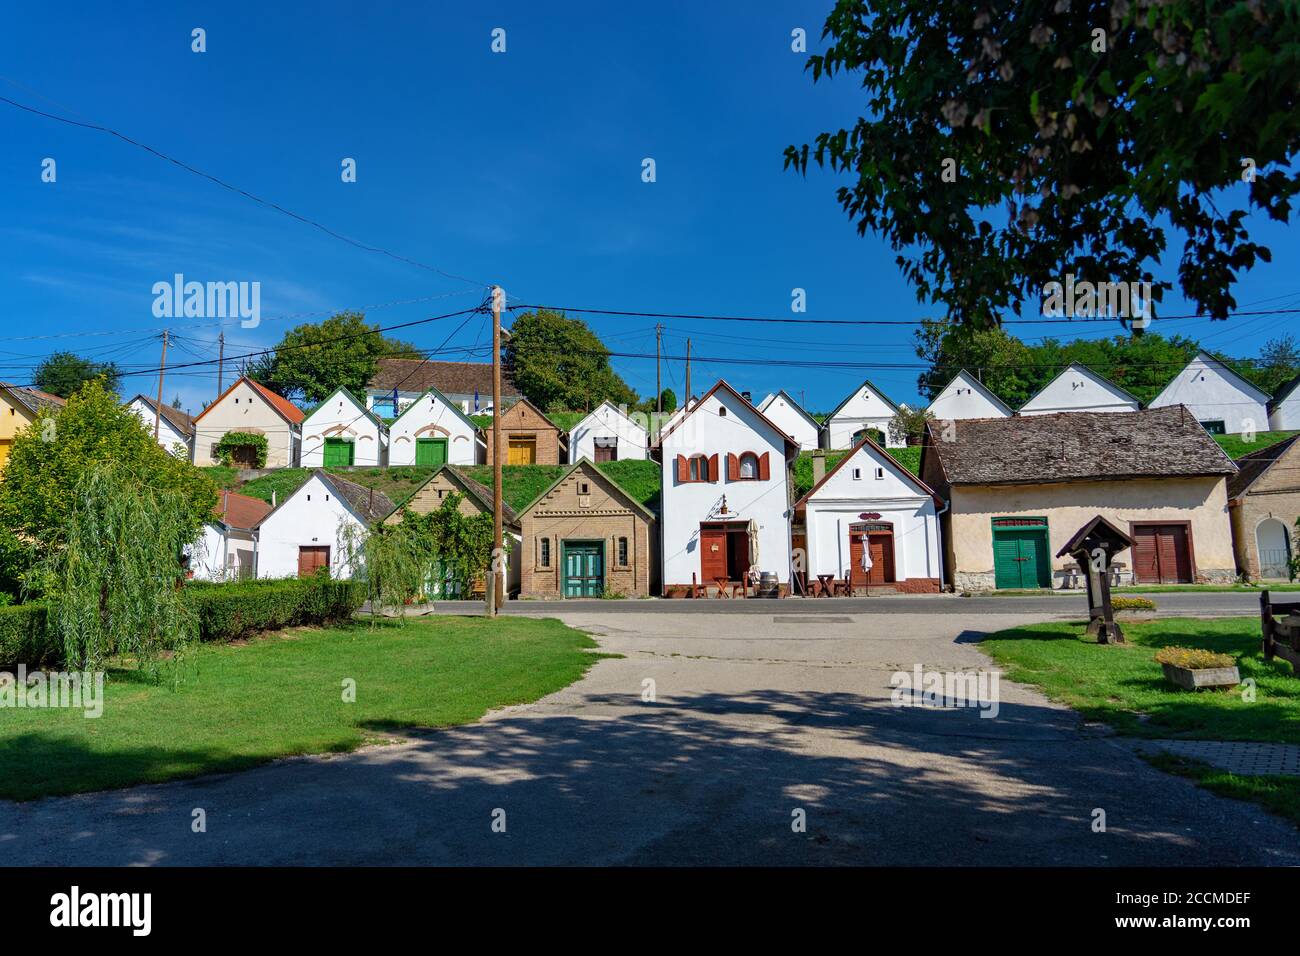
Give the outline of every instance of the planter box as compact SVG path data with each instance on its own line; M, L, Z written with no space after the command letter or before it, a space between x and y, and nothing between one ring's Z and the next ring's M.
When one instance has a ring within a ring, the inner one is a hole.
M1114 619L1118 622L1137 622L1153 620L1157 615L1156 610L1144 609L1114 610Z
M1238 667L1189 669L1166 663L1161 663L1165 677L1174 684L1188 690L1194 690L1206 687L1231 687L1240 684Z

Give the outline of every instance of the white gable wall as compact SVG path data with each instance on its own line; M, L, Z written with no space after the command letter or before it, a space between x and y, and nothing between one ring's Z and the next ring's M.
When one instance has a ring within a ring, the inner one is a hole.
M880 513L878 520L893 523L895 578L900 582L911 579L941 580L939 523L933 498L901 474L900 467L869 445L863 445L805 503L809 576L832 574L839 578L847 577L850 558L849 525L862 521L862 513ZM883 476L876 477L878 468Z
M864 428L873 428L880 431L889 447L899 447L906 443L894 443L888 435L888 425L895 414L895 409L869 385L864 384L858 388L851 398L843 404L825 424L829 449L850 449L854 444L854 436Z
M1269 426L1270 430L1300 430L1300 387L1290 393L1283 401L1277 404L1268 417Z
M1070 366L1021 407L1019 415L1037 415L1064 412L1123 412L1140 410L1138 403L1099 376L1079 366Z
M801 450L816 450L819 446L819 427L813 422L782 393L778 393L765 400L765 405L759 407L763 414L797 442Z
M644 460L648 455L648 436L646 430L624 414L609 402L604 402L577 424L569 434L569 464L585 458L595 462L595 441L596 437L617 439L617 460L631 459Z
M344 528L351 527L357 530L355 544L359 545L366 526L318 475L312 475L288 500L264 519L258 529L257 577L262 578L285 578L298 576L299 546L330 546L330 576L337 578L351 578L353 568L349 560L349 545Z
M480 449L476 429L433 392L428 392L422 396L400 417L389 428L388 463L393 466L415 464L417 438L448 438L448 464L471 465L480 462Z
M927 408L937 420L952 420L986 418L1006 418L1012 415L1010 410L991 399L980 383L967 373L963 371L950 382L933 400Z
M190 445L189 438L181 433L164 417L158 416L158 443L165 449L187 460L190 458ZM149 405L136 398L127 407L140 418L152 435L155 424L155 412ZM175 451L179 444L181 451Z
M308 468L323 467L325 438L342 438L353 442L354 466L378 466L384 463L384 433L380 427L355 400L343 391L337 391L303 421L302 427L301 466Z
M194 544L186 547L193 579L207 581L224 581L253 576L255 568L256 548L250 532L228 528L216 523L206 523L204 527L202 537Z
M1162 407L1182 404L1200 422L1223 421L1227 434L1240 434L1246 431L1260 432L1268 428L1267 396L1255 389L1249 389L1231 373L1225 371L1219 363L1206 356L1197 355L1151 403L1149 407Z
M707 521L758 521L759 570L776 574L780 582L788 585L790 574L790 525L791 509L784 437L768 426L748 404L724 389L716 390L662 440L662 483L660 538L663 556L661 580L667 585L690 585L693 576L701 584L700 523ZM769 452L769 480L727 481L726 453ZM719 455L717 482L678 482L676 468L677 455ZM724 496L728 510L726 516L718 513ZM727 415L718 415L723 407Z

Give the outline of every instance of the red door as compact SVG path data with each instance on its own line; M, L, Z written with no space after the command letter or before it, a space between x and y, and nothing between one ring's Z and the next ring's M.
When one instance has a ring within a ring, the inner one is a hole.
M896 581L894 559L894 540L892 531L884 531L874 530L870 532L854 531L850 530L849 535L850 569L850 580L853 588L890 583ZM872 566L869 573L862 570L863 535L868 536Z
M727 534L724 528L702 528L700 533L701 553L701 584L711 584L719 577L725 578L728 572L727 559Z
M1133 529L1134 544L1132 549L1135 577L1138 583L1192 583L1193 579L1188 530L1184 525L1153 524L1149 525L1135 525Z
M322 568L329 568L330 546L300 546L298 562L298 577L310 577Z

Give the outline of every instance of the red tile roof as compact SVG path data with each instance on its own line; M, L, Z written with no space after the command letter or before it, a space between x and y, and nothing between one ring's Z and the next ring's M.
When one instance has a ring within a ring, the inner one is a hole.
M272 511L272 506L263 500L233 492L221 491L217 503L214 507L214 514L226 524L237 529L246 530L253 528L268 514Z
M194 423L201 419L220 403L242 382L246 382L260 395L283 417L292 424L301 424L305 417L305 413L282 396L265 386L245 376L241 376L214 401L194 418Z

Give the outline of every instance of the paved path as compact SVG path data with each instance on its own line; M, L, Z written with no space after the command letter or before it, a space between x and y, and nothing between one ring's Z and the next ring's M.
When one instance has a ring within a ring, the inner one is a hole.
M982 719L975 708L892 707L890 677L896 671L987 668L976 644L980 632L1025 622L1025 614L983 614L984 603L954 600L939 613L799 615L784 601L775 614L633 613L624 610L553 608L549 611L596 633L604 650L625 656L598 662L583 681L534 705L502 711L477 724L353 754L281 761L250 772L21 805L0 803L0 844L7 860L41 864L915 864L956 865L1300 864L1300 839L1293 825L1150 768L1126 746L1082 726L1076 717L1024 688L1002 682L999 716ZM193 809L206 810L207 833L191 833ZM495 810L505 811L506 833L491 831ZM654 681L655 703L641 701L646 681ZM1105 811L1105 833L1092 831L1097 810ZM806 832L791 830L801 811Z
M1235 774L1247 776L1268 775L1300 776L1300 745L1234 741L1170 740L1145 740L1134 743L1139 750L1162 751L1173 755L1203 762Z

